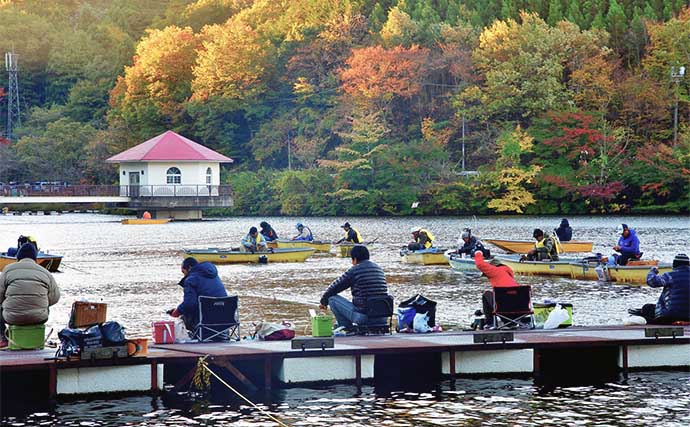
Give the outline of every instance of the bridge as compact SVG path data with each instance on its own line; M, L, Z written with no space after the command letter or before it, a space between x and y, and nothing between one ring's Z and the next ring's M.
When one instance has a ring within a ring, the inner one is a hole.
M0 207L33 204L47 205L84 204L104 204L109 207L117 207L131 209L139 212L150 211L154 218L201 219L201 209L230 207L233 205L231 185L128 185L124 186L114 185L42 185L21 184L17 185L0 185Z

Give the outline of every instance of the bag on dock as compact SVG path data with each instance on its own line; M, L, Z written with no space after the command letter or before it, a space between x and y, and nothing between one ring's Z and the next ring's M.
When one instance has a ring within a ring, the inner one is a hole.
M276 340L290 340L296 335L292 324L285 322L281 324L266 322L262 322L256 325L256 331L255 335L261 340L271 341Z
M415 330L415 318L417 314L424 314L428 317L427 324L430 329L436 325L435 318L436 307L437 303L419 294L418 294L413 297L403 301L399 305L397 310L398 324L398 330L406 329Z

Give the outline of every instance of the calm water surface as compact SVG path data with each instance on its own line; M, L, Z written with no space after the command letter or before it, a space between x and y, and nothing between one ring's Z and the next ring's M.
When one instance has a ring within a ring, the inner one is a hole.
M409 240L409 228L421 224L435 233L439 247L455 247L462 227L470 227L479 238L529 239L534 228L553 229L561 220L555 217L355 218L235 218L143 226L119 224L121 217L93 214L68 214L56 216L0 216L0 249L15 244L18 234L35 235L41 248L64 256L61 272L54 275L63 292L59 304L52 308L48 325L58 330L66 326L72 301L84 300L108 303L108 319L123 323L130 337L150 335L150 321L166 319L165 311L182 301L179 266L183 257L182 248L235 247L251 225L257 226L262 219L271 223L281 237L290 237L298 220L306 223L318 239L333 240L341 238L340 224L347 220L370 242L371 258L385 269L391 292L397 301L420 293L439 302L437 318L445 329L461 329L469 325L473 311L481 306L480 293L489 286L485 278L470 278L441 266L412 266L400 263L399 248ZM570 424L642 425L648 419L667 425L690 425L690 381L687 373L649 373L632 376L627 382L596 388L570 388L543 395L529 381L507 380L475 380L441 384L429 391L410 393L382 393L365 388L360 396L353 387L341 386L318 390L292 389L270 396L266 407L296 425L457 425ZM329 283L350 266L349 259L315 255L304 263L219 266L219 272L229 292L240 296L240 314L242 323L291 320L300 332L307 326L308 313ZM255 425L260 422L270 425L263 417L236 403L204 405L193 399L172 402L139 397L112 401L65 402L30 416L4 420L26 425ZM626 309L657 300L659 290L559 278L519 277L519 282L533 285L534 300L553 299L574 304L574 322L579 325L620 324L627 315ZM617 239L614 227L623 221L637 230L645 257L670 261L675 253L689 251L690 225L689 217L606 217L570 217L575 239L594 241L594 251L609 254Z

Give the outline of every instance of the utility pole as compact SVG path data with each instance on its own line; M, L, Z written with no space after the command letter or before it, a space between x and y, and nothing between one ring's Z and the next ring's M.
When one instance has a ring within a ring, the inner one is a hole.
M291 145L290 132L288 129L287 135L287 139L288 157L288 169L291 170Z
M685 66L675 67L674 65L671 69L671 79L676 83L675 92L675 103L673 121L673 138L674 144L677 143L678 114L679 92L679 85L685 74Z
M462 120L462 170L464 173L465 169L465 118L463 113Z
M8 73L9 81L8 106L7 111L7 120L6 137L9 141L13 139L13 127L21 125L20 116L19 96L17 75L18 73L18 56L13 52L5 52L5 66Z

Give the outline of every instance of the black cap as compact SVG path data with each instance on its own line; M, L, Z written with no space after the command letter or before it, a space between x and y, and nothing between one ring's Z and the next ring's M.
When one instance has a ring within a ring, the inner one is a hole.
M350 227L350 223L349 222L345 222L342 226L341 224L341 228L348 228Z
M249 230L250 235L251 234L256 233L258 232L257 228L252 226Z
M535 237L543 236L544 234L542 230L537 228L538 229L534 229L533 233L533 237L537 238Z
M16 257L18 261L25 258L30 258L35 261L37 258L37 251L35 246L31 243L24 243L17 252Z

